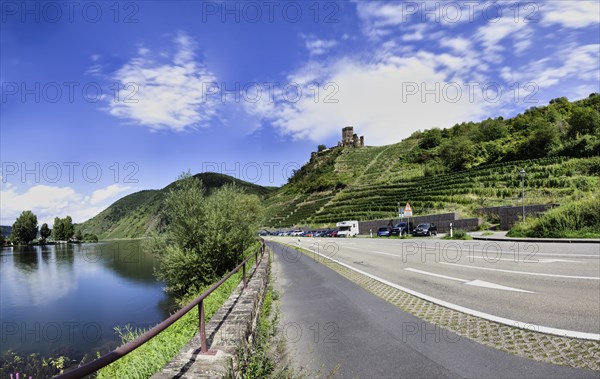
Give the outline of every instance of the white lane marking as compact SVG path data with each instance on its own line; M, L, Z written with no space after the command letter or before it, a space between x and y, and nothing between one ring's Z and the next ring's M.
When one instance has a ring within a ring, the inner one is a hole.
M409 271L437 277L453 280L461 282L466 285L476 286L481 287L493 289L503 290L516 292L529 293L536 293L534 292L520 289L501 285L477 279L469 281L469 280L462 279L434 273L412 268L405 268L405 270Z
M395 254L382 252L376 251L367 250L359 248L350 247L346 247L347 249L358 250L356 251L371 253L383 255L390 256L398 258L402 258L402 256Z
M560 259L539 259L538 262L543 263L555 263L559 262L576 263L581 263L580 261L576 261ZM532 263L535 263L537 261L532 261Z
M441 264L467 268L492 271L503 272L526 275L539 276L564 278L575 279L600 280L600 277L575 276L567 275L551 274L537 273L531 272L519 271L500 269L496 269L483 267L464 265L452 263L444 262L438 262Z
M439 274L429 272L417 269L412 268L408 267L410 268L405 268L406 271L409 271L418 273L426 275L438 277L461 282L466 283L469 281L467 280L461 279Z
M534 292L520 289L501 285L477 279L463 284L468 285L482 287L486 288L502 290L509 291L525 293L536 293Z
M497 261L510 261L516 263L555 263L559 262L576 263L580 263L580 261L576 261L560 259L539 259L535 260L535 258L531 260L524 260L523 262L519 261L515 262L515 260L514 259L506 258L484 257L474 256L469 256L468 259L474 258L475 259L484 259L489 262L493 263Z
M396 284L384 279L371 274L335 259L326 256L315 251L312 252L322 257L354 271L397 289L431 302L457 311L510 326L542 333L575 338L600 341L600 333L589 333L556 328L543 326L510 319L485 313L435 298Z

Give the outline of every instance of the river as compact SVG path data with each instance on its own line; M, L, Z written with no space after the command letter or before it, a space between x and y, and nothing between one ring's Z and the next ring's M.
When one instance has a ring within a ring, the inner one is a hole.
M114 330L115 326L129 325L135 328L146 328L154 325L169 316L173 306L172 300L162 291L163 284L154 278L153 273L157 263L153 256L144 250L140 241L121 241L92 244L76 244L2 248L0 255L0 295L1 355L11 350L21 355L37 353L43 356L67 355L71 359L80 359L87 354L104 353L120 344L120 339Z

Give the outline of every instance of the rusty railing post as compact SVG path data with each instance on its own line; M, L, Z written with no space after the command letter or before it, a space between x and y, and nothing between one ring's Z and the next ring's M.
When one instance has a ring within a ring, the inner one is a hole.
M199 311L199 324L201 343L201 353L203 354L207 352L207 345L206 338L205 327L204 308L203 301L202 299L198 305Z
M247 283L246 274L246 264L245 260L242 267L243 269L243 288L246 288Z

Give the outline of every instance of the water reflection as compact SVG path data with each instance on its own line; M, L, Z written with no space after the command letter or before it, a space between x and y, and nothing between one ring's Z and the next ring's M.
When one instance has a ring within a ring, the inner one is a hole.
M48 354L52 351L68 349L78 351L82 355L115 346L119 342L112 331L115 325L131 324L135 327L145 328L153 325L167 317L172 303L162 290L162 284L155 280L153 273L156 262L152 256L144 251L139 241L127 241L110 243L3 248L0 254L0 288L1 354L10 349L26 354L33 353Z

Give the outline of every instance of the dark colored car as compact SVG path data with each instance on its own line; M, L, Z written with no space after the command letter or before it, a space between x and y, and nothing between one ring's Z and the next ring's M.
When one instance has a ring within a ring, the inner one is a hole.
M380 227L377 232L377 236L382 237L389 237L390 235L390 230L386 227Z
M411 234L414 229L415 229L414 224L411 222L400 222L395 225L392 229L390 233L391 236L395 236L406 235L409 233L409 228Z
M437 227L432 223L423 223L417 225L412 234L415 236L433 236L437 235Z
M327 233L327 237L337 237L338 230L332 230Z

